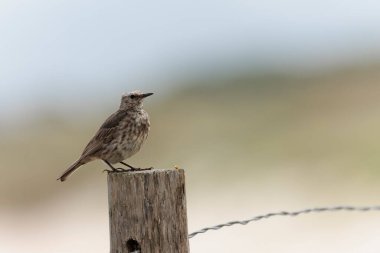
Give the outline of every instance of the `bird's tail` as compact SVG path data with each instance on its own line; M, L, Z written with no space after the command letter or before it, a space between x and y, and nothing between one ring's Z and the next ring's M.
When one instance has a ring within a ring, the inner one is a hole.
M66 180L68 176L69 176L77 169L82 165L85 163L81 160L83 159L79 159L69 167L57 180L60 180L62 182Z

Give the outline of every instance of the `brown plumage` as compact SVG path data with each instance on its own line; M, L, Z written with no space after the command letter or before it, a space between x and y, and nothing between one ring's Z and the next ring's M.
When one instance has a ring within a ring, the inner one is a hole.
M123 162L126 159L138 152L142 146L148 135L150 124L148 114L144 111L142 102L144 98L153 94L154 93L142 93L139 91L135 91L122 96L120 107L116 112L109 116L87 145L78 160L71 165L57 180L63 181L77 169L82 165L94 160L99 159L103 160L113 171L119 171L123 169L113 167L112 164L121 163L132 169L137 169Z

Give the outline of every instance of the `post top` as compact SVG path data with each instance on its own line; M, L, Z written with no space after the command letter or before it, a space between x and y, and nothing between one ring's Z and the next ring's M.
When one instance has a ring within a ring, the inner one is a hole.
M184 174L184 169L179 168L167 169L161 169L153 168L148 170L146 169L132 171L114 172L110 172L109 171L108 176L124 176L143 175L164 174L176 174L176 173L180 174Z

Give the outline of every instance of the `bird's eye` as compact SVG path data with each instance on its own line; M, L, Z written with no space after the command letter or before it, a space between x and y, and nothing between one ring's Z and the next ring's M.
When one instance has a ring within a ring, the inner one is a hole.
M136 95L130 95L130 98L134 99L135 97L136 99Z

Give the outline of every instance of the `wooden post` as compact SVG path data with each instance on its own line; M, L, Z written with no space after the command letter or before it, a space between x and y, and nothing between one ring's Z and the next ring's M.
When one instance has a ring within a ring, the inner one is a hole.
M110 219L110 243L111 253L189 253L188 239L184 171L181 169L155 169L153 170L119 173L108 173L108 180L109 215Z

